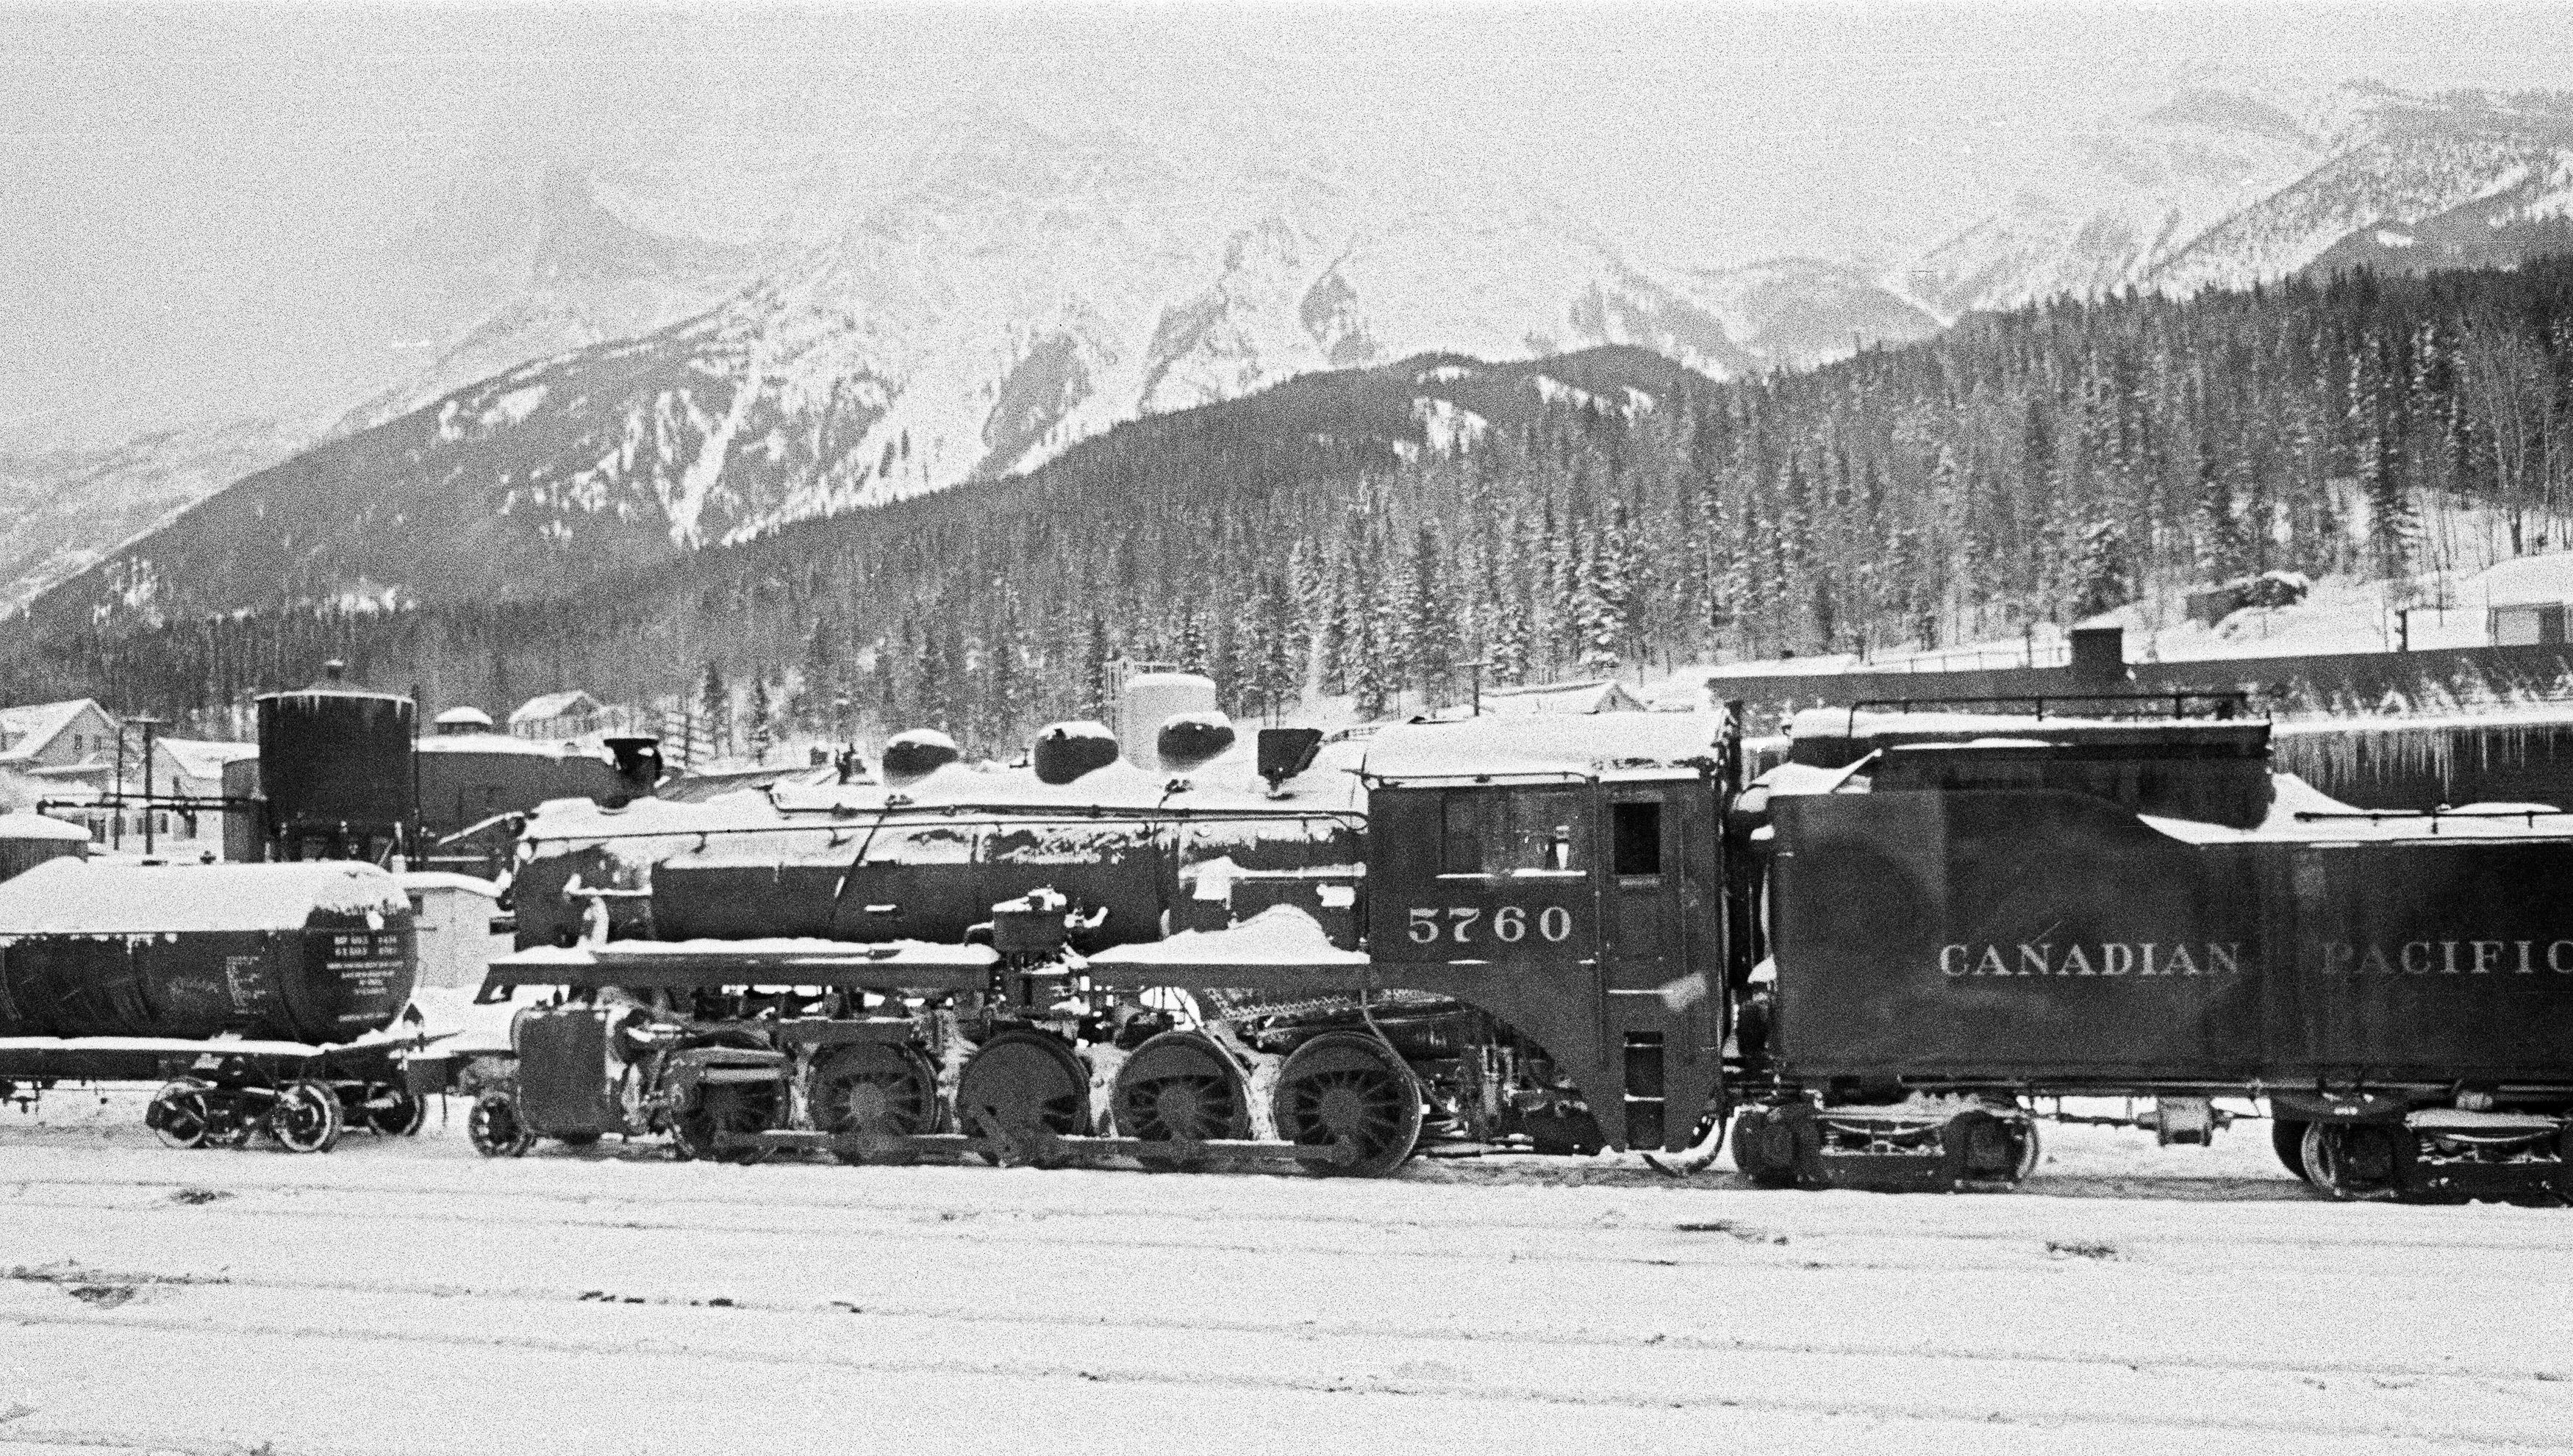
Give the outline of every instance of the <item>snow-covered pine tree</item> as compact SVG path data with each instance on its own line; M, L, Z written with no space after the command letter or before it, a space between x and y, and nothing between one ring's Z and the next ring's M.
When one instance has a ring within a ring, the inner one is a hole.
M769 688L765 671L755 671L752 677L747 713L746 736L748 749L755 762L765 764L773 740L776 705Z

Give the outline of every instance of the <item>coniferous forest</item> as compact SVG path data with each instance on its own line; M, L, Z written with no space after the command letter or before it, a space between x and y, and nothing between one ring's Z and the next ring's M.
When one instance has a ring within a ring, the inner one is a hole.
M1046 720L1099 714L1120 662L1163 662L1213 674L1237 715L1280 714L1316 695L1347 695L1362 716L1458 697L1468 661L1497 684L1730 657L1939 645L2077 619L2171 585L2273 569L2357 572L2390 580L2563 545L2573 506L2573 259L2515 271L2306 281L2177 301L2140 295L1971 318L1937 339L1811 369L1717 383L1635 349L1497 366L1437 358L1295 379L1252 397L1121 425L1031 473L820 520L549 596L361 612L269 608L126 630L60 631L0 650L0 702L88 695L207 727L255 692L306 681L333 655L366 682L500 711L531 694L577 685L613 702L687 704L736 749L792 729L872 739L905 726L942 726L983 752L1008 750ZM1425 409L1423 384L1470 375L1480 390Z

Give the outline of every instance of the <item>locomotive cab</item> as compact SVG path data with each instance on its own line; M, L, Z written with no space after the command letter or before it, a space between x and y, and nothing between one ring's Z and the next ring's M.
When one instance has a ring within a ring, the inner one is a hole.
M1702 769L1405 776L1370 779L1368 951L1384 984L1455 997L1495 1016L1543 1052L1556 1076L1572 1085L1607 1143L1644 1148L1685 1146L1716 1092L1718 1050L1726 1029L1709 977L1723 949L1718 790Z

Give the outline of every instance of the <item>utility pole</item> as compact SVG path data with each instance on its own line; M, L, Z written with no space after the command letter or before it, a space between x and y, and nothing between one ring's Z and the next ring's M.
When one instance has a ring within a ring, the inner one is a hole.
M145 714L128 720L127 726L139 726L143 729L145 853L148 859L153 853L155 845L155 828L152 804L155 787L155 768L153 757L155 728L163 725L163 721ZM123 788L120 769L119 787L120 799ZM121 761L122 738L120 734L119 743Z

